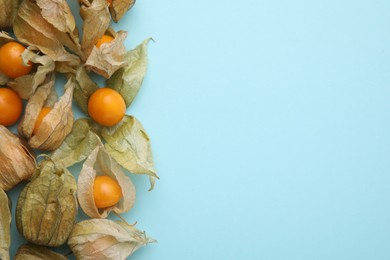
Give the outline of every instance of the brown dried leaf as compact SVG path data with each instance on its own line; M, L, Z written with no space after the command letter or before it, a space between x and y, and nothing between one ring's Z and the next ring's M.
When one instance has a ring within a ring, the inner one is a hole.
M29 139L29 143L32 148L50 151L57 149L62 143L66 137L72 130L74 120L72 108L72 102L73 90L76 82L71 77L65 86L65 90L64 94L54 106L48 115L44 117L42 122L35 135L34 135Z
M15 260L65 260L68 259L64 256L48 249L45 247L32 244L27 244L20 246L15 256Z
M93 48L98 40L104 35L110 24L111 19L110 14L108 8L107 0L94 0L91 4L88 0L83 2L80 8L80 15L84 21L83 28L83 33L82 46L84 61L88 58Z
M4 126L0 125L0 188L7 190L12 188L22 181L30 179L35 169L36 165L35 158L34 154L30 151L24 142L17 136L12 133Z
M9 254L9 250L11 243L11 233L10 229L11 217L11 213L9 205L9 201L10 201L3 189L0 188L0 259L4 260L8 260L10 259Z
M121 31L114 35L114 39L112 42L104 44L98 48L94 46L91 53L88 58L85 64L87 70L92 71L106 78L110 78L117 70L127 65L127 61L124 61L124 57L126 53L126 49L124 45L124 41L127 36L127 32Z
M109 155L102 146L102 144L95 148L84 163L78 179L78 190L77 194L79 203L84 212L91 218L106 218L109 214L112 211L118 214L128 212L134 205L136 193L135 188L130 178L125 175L121 168ZM95 206L93 188L95 178L98 176L104 176L104 175L108 176L117 181L121 188L123 197L117 204L111 207L103 209L99 209Z
M111 7L110 5L110 10L112 18L115 22L117 22L123 17L125 13L133 7L136 1L134 0L113 0L112 3Z

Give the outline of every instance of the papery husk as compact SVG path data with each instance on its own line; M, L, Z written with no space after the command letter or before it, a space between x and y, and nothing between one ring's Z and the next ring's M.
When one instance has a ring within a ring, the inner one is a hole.
M110 7L110 11L112 18L115 22L118 22L134 5L136 1L134 0L113 0L112 3L112 5Z
M75 121L74 125L71 132L65 139L61 146L54 151L50 156L57 164L67 168L73 165L86 159L96 147L102 144L102 142L99 136L93 128L99 126L90 119L83 118Z
M39 165L32 181L28 183L21 193L18 200L16 210L16 223L19 233L25 237L25 239L34 244L53 247L61 245L66 242L75 222L77 214L76 183L73 175L65 168L57 166L52 160L46 159Z
M79 38L75 20L67 3L66 0L24 0L20 7L14 22L13 27L14 32L18 40L30 46L33 46L37 48L45 54L49 56L55 61L60 61L65 62L74 59L78 59L77 57L67 52L65 46L78 55L81 56L81 47L79 43Z
M26 51L22 55L25 64L29 64L27 63L30 62L36 66L33 67L37 67L35 71L27 75L19 77L12 81L8 82L8 86L17 92L22 99L29 99L35 92L38 87L43 84L46 79L47 75L53 72L55 68L55 64L53 60L47 55L41 56L30 50L26 48Z
M18 9L21 0L0 0L0 29L3 29L11 26L12 24Z
M153 39L149 37L134 49L127 52L124 59L127 63L125 67L120 69L113 74L112 77L107 80L107 87L113 89L119 93L124 99L127 107L129 107L138 93L139 90L142 85L145 76L147 71L148 58L147 53L147 47L148 43Z
M5 190L9 190L24 180L30 179L36 167L36 163L34 154L20 138L11 132L4 126L0 125L0 188Z
M28 140L29 145L33 148L48 151L52 151L58 148L72 129L74 120L72 108L72 99L75 82L71 77L64 87L65 91L58 101L59 102L54 103L55 96L54 89L54 76L51 74L51 78L47 79L46 83L39 87L34 95L30 99L27 104L24 114L18 128L19 133ZM40 112L43 107L52 107L52 109L44 118L35 134L33 134L33 130Z
M0 188L0 259L5 260L10 260L9 251L11 243L11 233L10 229L11 219L10 201L4 190Z
M135 117L126 115L121 122L112 127L107 127L102 130L101 135L106 142L105 147L110 156L116 160L119 164L130 172L136 174L145 174L150 177L151 191L154 187L155 181L159 178L155 169L151 146L149 137L142 125Z
M101 145L98 145L92 152L84 163L78 179L78 188L77 193L80 206L87 215L92 218L106 218L109 214L112 211L119 214L129 211L134 205L136 194L135 188L130 178L126 176L119 165L112 159ZM95 204L94 197L94 179L99 176L109 176L118 183L122 191L122 199L115 205L111 207L103 209L98 209Z
M102 45L98 48L94 46L85 64L85 66L88 71L92 71L106 78L110 78L115 72L121 68L126 66L128 62L124 61L124 57L126 53L126 49L124 45L124 41L127 36L127 32L123 31L119 31L117 34L113 29L108 29L105 34L112 36L114 40L108 43Z
M46 247L32 244L26 244L21 246L20 246L15 256L14 260L65 260L68 258L64 256L48 249Z
M90 77L84 67L80 67L77 71L75 76L76 84L74 91L74 100L85 114L88 114L88 102L89 98L95 91L99 89L99 87Z
M93 48L98 41L104 35L106 31L109 27L111 20L110 13L108 8L108 4L107 0L95 0L91 2L87 0L81 2L80 11L81 16L84 21L83 26L83 36L82 41L83 59L86 60L89 56Z
M68 243L77 259L80 260L93 260L97 259L114 260L124 260L138 249L143 246L156 241L146 236L145 232L137 229L135 227L120 221L116 222L106 219L91 219L89 220L81 221L75 225L69 238Z

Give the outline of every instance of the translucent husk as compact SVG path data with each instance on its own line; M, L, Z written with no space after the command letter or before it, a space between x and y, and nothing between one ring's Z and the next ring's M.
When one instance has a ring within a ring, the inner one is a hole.
M109 214L112 211L118 214L128 212L134 205L136 194L135 188L130 178L126 176L119 165L112 159L101 145L98 145L92 152L84 163L78 179L78 191L77 193L80 206L87 215L92 218L106 218ZM95 205L93 189L94 181L97 176L109 176L117 182L121 188L122 192L122 199L115 205L109 208L99 209Z
M54 87L55 82L54 73L47 76L45 83L38 88L33 96L29 100L26 107L25 112L19 125L18 130L21 135L28 140L29 145L33 148L43 150L52 151L59 147L68 134L71 132L74 120L72 108L73 89L75 84L71 77L64 88L65 90L63 94L57 102L57 94ZM47 107L52 108L50 112L44 118L37 131L33 133L36 122L40 112L43 107Z
M65 243L74 225L77 215L76 182L73 175L65 168L57 166L52 160L46 159L39 165L33 179L22 191L17 202L16 215L16 223L18 231L28 241L38 245L55 247Z
M35 157L32 151L30 150L25 142L17 136L11 132L4 126L0 125L0 188L5 190L9 190L24 180L29 180L34 172L36 166Z

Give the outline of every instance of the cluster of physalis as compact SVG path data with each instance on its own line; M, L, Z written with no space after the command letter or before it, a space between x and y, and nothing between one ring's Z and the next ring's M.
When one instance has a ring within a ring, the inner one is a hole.
M111 20L118 22L133 5L135 0L80 0L80 14L83 20L81 39L74 17L66 0L0 0L0 28L9 31L0 31L0 87L0 114L0 259L7 260L12 236L10 232L11 214L11 202L6 193L21 182L28 181L19 196L16 207L16 225L19 232L29 243L20 247L14 259L68 259L64 256L46 247L57 247L67 243L77 259L124 259L142 246L155 241L133 226L125 222L106 219L111 211L118 215L133 209L136 193L135 188L126 171L133 174L144 174L149 176L152 190L158 177L154 165L149 137L139 121L126 113L142 84L147 68L147 45L150 39L146 40L133 50L127 51L123 44L128 32L122 31L117 32L110 27ZM55 87L56 76L60 73L66 76L67 81L60 96ZM102 89L89 77L92 72L106 78L106 86ZM75 121L72 109L73 100L87 116ZM82 162L82 167L77 179L67 168ZM90 219L76 223L79 205ZM6 128L17 124L18 136ZM43 155L35 156L44 151Z

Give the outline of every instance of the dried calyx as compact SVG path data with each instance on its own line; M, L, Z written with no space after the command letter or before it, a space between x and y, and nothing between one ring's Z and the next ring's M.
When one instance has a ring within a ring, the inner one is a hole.
M53 247L62 245L67 239L75 222L77 214L76 183L74 176L65 168L57 166L51 159L45 159L38 167L34 176L35 177L22 191L17 202L16 215L16 223L19 233L25 237L28 241L38 245L49 246Z
M0 28L3 29L11 26L15 17L16 14L21 1L22 0L0 0Z
M21 139L17 136L11 132L4 126L0 125L0 188L5 190L9 190L24 180L29 180L34 172L36 165L35 157L32 151L28 147L26 143Z

